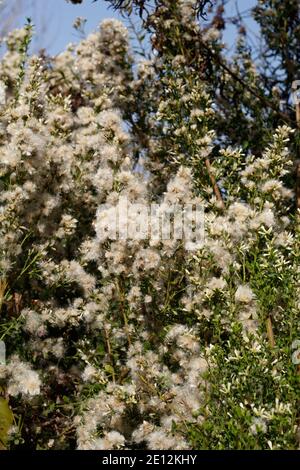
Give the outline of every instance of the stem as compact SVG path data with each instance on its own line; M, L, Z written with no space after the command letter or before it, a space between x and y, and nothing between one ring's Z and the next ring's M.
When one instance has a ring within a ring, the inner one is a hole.
M208 158L205 159L205 163L208 173L209 177L211 181L215 195L217 199L221 204L223 209L225 208L225 205L223 200L222 195L218 186L215 178L211 171L211 166L210 162Z
M5 279L1 280L0 278L0 312L1 314L1 310L3 303L5 291L7 287L7 283Z
M273 348L275 347L275 342L273 329L272 324L271 318L270 315L267 319L266 323L267 333L268 338L270 346Z
M114 384L115 382L115 375L113 365L113 359L111 347L109 339L109 336L106 328L104 326L104 332L105 340L107 348L107 351L109 358L110 363L112 367L112 377Z
M119 302L120 308L122 315L124 323L126 335L127 337L128 345L131 346L131 341L129 328L128 321L126 314L125 307L124 309L125 301L125 297L123 292L121 289L119 282L117 282L117 286L118 292Z
M300 165L299 161L297 161L296 168L296 205L297 209L300 209ZM300 103L296 103L296 118L297 128L300 129Z

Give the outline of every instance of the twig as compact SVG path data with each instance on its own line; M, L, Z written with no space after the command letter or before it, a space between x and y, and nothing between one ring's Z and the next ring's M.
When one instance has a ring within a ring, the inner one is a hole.
M237 82L241 84L251 94L261 101L268 107L272 109L284 120L294 124L294 122L289 115L277 109L277 108L266 96L259 93L254 88L250 86L235 72L222 60L220 55L214 52L208 45L205 41L199 38L201 44L209 53L211 58Z
M7 283L5 279L0 279L0 312L1 314L1 309L3 304L5 291L7 287Z
M270 346L273 348L275 347L275 343L274 334L273 330L271 317L269 316L267 319L266 323L267 333L268 338Z
M225 208L225 205L223 200L222 195L219 188L215 178L211 170L211 166L210 162L208 158L206 158L205 161L205 163L208 173L210 179L213 187L213 190L218 201L220 202L223 209Z

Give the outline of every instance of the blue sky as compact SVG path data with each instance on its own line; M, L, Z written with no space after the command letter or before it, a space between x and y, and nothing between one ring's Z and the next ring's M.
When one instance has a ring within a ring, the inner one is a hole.
M36 30L36 39L35 41L36 47L45 47L50 54L56 54L64 50L65 46L72 42L78 42L80 38L79 34L73 29L73 23L77 17L83 17L87 19L85 31L88 33L96 29L100 21L105 18L121 18L118 14L108 7L108 3L101 0L93 4L91 0L84 0L83 4L77 5L69 3L64 0L35 0L35 2L30 2L30 7L18 22L24 22L26 16L33 18Z
M95 4L90 0L84 0L82 4L76 5L68 3L64 0L24 0L29 7L19 16L18 23L19 27L26 22L26 16L30 16L34 21L36 28L34 48L38 49L45 47L49 53L54 55L64 50L65 46L71 42L78 42L80 38L79 34L75 31L72 25L77 17L84 17L87 21L85 29L86 33L93 31L102 19L112 17L122 19L119 14L108 7L108 3L102 0L98 0ZM227 15L234 15L237 6L241 13L250 8L257 2L254 0L230 0L227 9ZM225 41L230 45L233 41L235 28L231 26L225 36ZM247 21L251 30L256 30L255 23L251 19ZM8 2L15 2L18 0L5 0Z

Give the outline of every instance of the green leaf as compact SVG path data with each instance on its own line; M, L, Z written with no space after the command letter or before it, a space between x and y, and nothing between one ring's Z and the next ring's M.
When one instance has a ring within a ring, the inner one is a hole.
M10 408L6 399L0 397L0 450L5 450L8 438L8 433L13 423L13 414Z
M106 372L113 375L114 373L114 369L111 365L107 364L106 364L104 368L105 372Z

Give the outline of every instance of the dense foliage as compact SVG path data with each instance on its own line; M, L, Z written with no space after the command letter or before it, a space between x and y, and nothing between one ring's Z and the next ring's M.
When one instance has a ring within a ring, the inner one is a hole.
M283 55L271 32L293 27L299 36L299 8L295 12L295 21L288 25L279 21L297 2L259 1L254 13L262 30L262 41L273 56L262 55L263 66L253 60L243 28L238 37L235 55L227 59L221 34L226 24L220 2L155 0L147 10L144 1L127 2L110 2L127 16L137 7L143 32L150 37L151 50L140 56L132 55L127 28L117 20L104 20L97 31L54 58L30 55L31 23L7 36L7 51L0 63L1 96L0 113L0 338L6 345L6 363L0 366L0 438L2 448L59 449L295 449L299 447L299 318L300 296L299 273L300 243L296 191L298 129L290 97L296 67L290 76L276 54ZM101 227L113 225L113 211L122 197L140 206L201 205L205 215L205 237L202 246L192 249L184 238L115 239ZM275 10L271 20L265 14L279 3L283 7ZM268 74L277 59L278 70ZM298 61L296 49L290 62Z

